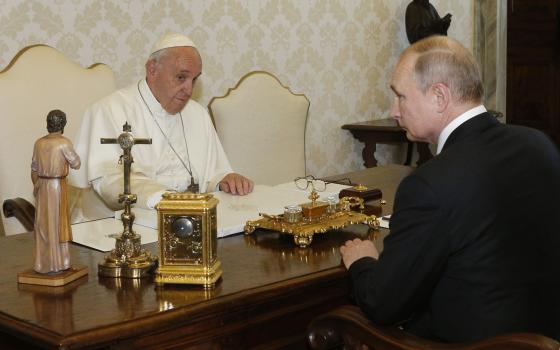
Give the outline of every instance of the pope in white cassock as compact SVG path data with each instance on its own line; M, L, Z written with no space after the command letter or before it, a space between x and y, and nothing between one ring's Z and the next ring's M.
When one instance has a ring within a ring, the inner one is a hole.
M245 195L253 190L253 181L233 172L206 109L195 101L190 99L194 85L202 70L201 58L194 44L188 37L178 34L168 34L158 41L146 64L146 77L126 88L117 91L93 104L86 112L77 142L76 150L85 162L84 170L88 173L81 178L93 185L94 189L113 210L119 207L117 196L123 189L123 169L117 162L122 152L119 145L100 145L100 137L117 137L122 131L122 126L127 122L131 125L134 138L152 138L152 145L136 145L131 149L134 161L132 165L131 182L132 191L138 195L137 206L151 208L158 202L165 190L185 191L193 185L201 192L210 192L219 189L232 194Z

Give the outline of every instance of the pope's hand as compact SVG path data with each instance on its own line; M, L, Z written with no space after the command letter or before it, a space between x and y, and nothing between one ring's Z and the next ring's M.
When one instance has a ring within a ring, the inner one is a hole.
M368 256L378 260L379 254L377 248L373 245L372 241L368 240L362 240L357 238L353 240L346 241L344 245L340 247L340 252L342 256L343 262L347 269L351 266L351 264L363 257Z
M254 183L250 180L239 174L235 173L229 173L221 180L219 184L220 190L235 195L245 195L253 191Z

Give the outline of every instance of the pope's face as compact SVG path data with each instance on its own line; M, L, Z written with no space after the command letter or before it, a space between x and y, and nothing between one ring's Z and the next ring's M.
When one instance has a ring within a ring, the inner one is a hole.
M391 88L395 95L390 114L398 122L401 127L405 129L409 140L437 143L438 131L438 114L435 108L433 94L430 88L424 93L418 88L417 83L414 78L414 70L415 58L410 54L401 58L394 71L391 84Z
M160 104L168 113L173 114L179 113L184 107L192 95L194 85L202 70L202 62L197 50L191 47L174 47L168 49L157 63L153 60L148 61L146 65L146 71L148 84L152 92Z

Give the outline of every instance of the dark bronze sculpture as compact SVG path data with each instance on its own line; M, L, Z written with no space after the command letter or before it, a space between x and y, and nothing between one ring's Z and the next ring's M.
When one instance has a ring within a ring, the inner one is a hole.
M133 227L135 216L131 209L131 205L137 202L137 195L131 193L130 186L131 165L134 162L132 154L132 146L140 144L152 144L152 139L140 138L135 138L131 131L131 126L126 122L123 126L123 132L116 138L101 138L101 144L118 144L123 151L118 162L123 165L124 177L124 192L118 195L119 203L124 203L124 210L121 215L121 219L123 223L123 233L109 235L117 240L114 248L104 261L98 264L98 273L100 276L111 277L139 278L144 277L153 270L157 261L150 253L141 247L141 235L134 232Z
M429 0L414 0L407 6L405 18L405 22L407 37L410 43L411 44L419 40L432 35L447 35L447 31L450 25L452 15L449 13L442 18L441 18L433 5L429 3Z

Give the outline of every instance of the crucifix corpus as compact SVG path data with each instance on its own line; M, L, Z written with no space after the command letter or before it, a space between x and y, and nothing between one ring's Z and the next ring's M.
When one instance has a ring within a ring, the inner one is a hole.
M100 138L101 144L118 144L123 151L118 162L123 165L124 173L124 191L118 197L119 203L124 203L124 210L121 215L121 219L123 224L123 232L111 235L109 236L116 239L115 247L108 256L106 256L104 261L98 264L98 272L100 276L111 277L140 278L145 276L151 272L155 267L157 258L152 256L141 247L141 236L133 231L133 224L135 217L131 210L131 205L137 202L137 195L130 192L130 180L131 166L133 159L131 152L132 147L137 144L151 144L153 140L145 138L135 138L131 132L131 126L126 122L123 126L123 132L116 138Z

